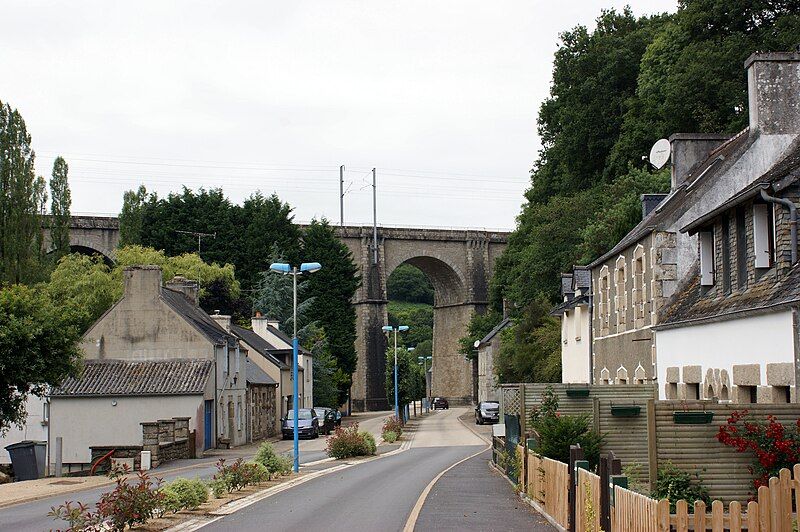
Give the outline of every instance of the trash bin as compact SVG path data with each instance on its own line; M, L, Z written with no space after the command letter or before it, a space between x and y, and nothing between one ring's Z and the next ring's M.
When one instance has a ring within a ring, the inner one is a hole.
M40 478L45 475L46 455L46 441L23 441L5 447L10 456L16 480L31 480Z

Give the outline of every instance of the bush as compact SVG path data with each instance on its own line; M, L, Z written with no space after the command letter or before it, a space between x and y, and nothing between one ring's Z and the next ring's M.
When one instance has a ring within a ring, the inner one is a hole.
M169 511L176 512L183 509L187 509L191 510L195 509L208 500L208 489L205 483L198 479L191 480L183 478L179 478L165 486L162 490L164 496L163 505L164 509Z
M209 482L209 487L211 491L214 498L222 498L225 494L227 492L227 488L225 482L219 479L214 479Z
M707 488L705 488L697 475L697 482L693 484L691 475L687 472L680 470L670 462L668 462L658 469L657 476L656 489L652 492L651 497L658 499L668 498L670 502L671 513L674 513L677 501L682 499L687 501L689 508L689 512L693 512L693 503L698 500L703 500L708 506L711 502Z
M382 428L382 434L390 431L395 433L398 439L402 435L403 429L403 425L401 421L396 417L392 416L386 420Z
M292 460L291 458L278 455L270 443L264 442L259 448L254 459L255 462L264 466L271 476L281 475L285 475L291 472L292 466Z
M367 456L375 454L376 450L375 440L370 433L358 431L358 425L357 423L345 428L338 427L328 439L326 451L329 456L336 459L340 459L358 456Z
M245 485L255 485L260 484L269 480L271 476L270 473L265 466L257 462L247 462L242 465Z
M394 443L397 439L398 437L396 433L390 430L383 432L382 437L383 440L388 443Z
M218 472L213 476L213 480L218 480L223 483L227 492L237 491L243 489L247 484L245 476L244 463L243 459L239 458L231 465L226 465L224 459L220 459L216 464Z

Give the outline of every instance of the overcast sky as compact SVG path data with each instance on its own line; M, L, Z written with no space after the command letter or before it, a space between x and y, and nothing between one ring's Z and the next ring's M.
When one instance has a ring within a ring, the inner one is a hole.
M219 187L236 203L256 190L276 194L293 205L298 222L322 216L339 222L339 165L346 165L345 223L372 223L371 167L377 167L379 225L512 228L540 145L536 133L536 112L548 92L558 33L579 24L591 25L602 8L626 5L617 0L422 1L168 2L38 2L5 0L0 8L0 100L20 110L32 135L39 173L49 177L54 156L62 153L69 163L74 213L118 213L124 191L142 184L161 195L180 188ZM634 5L636 15L675 10L674 0L642 0Z

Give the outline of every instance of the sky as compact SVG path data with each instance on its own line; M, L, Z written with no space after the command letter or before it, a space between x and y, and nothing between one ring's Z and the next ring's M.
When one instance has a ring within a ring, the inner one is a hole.
M601 9L626 5L618 0L520 1L481 2L468 0L246 2L236 1L39 2L5 0L0 8L0 100L21 111L33 139L38 174L50 176L54 157L62 154L69 163L73 213L112 215L120 211L123 192L143 184L161 197L184 186L194 189L220 187L237 204L255 191L277 195L293 207L296 221L325 217L339 223L339 167L344 164L344 219L346 224L372 224L372 168L376 168L378 225L513 229L540 145L536 130L537 112L548 93L559 33L580 24L592 26ZM674 0L641 0L632 7L636 15L676 10Z

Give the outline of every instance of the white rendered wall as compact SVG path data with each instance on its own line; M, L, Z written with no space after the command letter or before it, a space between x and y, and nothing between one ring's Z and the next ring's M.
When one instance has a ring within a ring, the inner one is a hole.
M562 383L588 383L590 379L590 359L591 345L589 312L587 306L579 306L564 313L561 319L562 323L561 347L562 351Z
M732 366L744 364L760 364L762 386L766 384L766 365L770 363L792 363L794 359L794 352L791 310L776 313L725 321L656 331L656 355L660 399L665 399L666 368L700 365L704 377L708 368L727 369L732 378Z
M26 408L27 416L25 425L21 428L13 425L3 437L0 437L0 464L7 464L11 462L9 454L5 447L12 444L27 440L38 441L47 441L47 425L42 425L44 400L33 395L29 395L26 404Z

